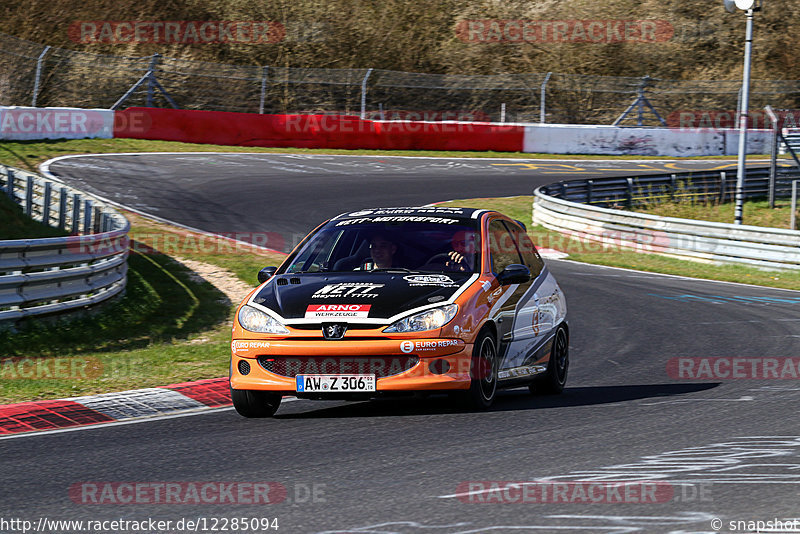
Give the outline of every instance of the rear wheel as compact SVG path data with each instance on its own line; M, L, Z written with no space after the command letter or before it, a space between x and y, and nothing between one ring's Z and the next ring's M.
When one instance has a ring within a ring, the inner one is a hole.
M497 388L497 372L498 364L496 343L493 335L489 330L485 330L479 336L474 346L472 362L472 380L470 388L464 395L464 403L468 408L481 410L489 408L493 403Z
M551 353L546 372L535 378L529 387L532 394L539 395L545 395L560 394L563 390L565 386L567 378L569 365L568 342L568 335L565 326L559 326L554 337Z
M280 405L282 397L281 395L265 391L251 390L238 390L231 388L231 396L235 410L242 416L250 418L257 418L272 417L276 412Z

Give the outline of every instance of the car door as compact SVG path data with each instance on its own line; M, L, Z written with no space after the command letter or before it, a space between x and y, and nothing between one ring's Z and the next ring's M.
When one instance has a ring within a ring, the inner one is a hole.
M518 307L530 288L532 281L521 284L510 284L502 286L495 280L492 285L489 296L491 307L490 315L497 326L498 334L500 362L499 369L505 369L520 365L519 343L514 342L516 316ZM496 276L501 273L504 268L511 264L524 264L514 237L505 221L499 217L489 220L487 231L491 272Z

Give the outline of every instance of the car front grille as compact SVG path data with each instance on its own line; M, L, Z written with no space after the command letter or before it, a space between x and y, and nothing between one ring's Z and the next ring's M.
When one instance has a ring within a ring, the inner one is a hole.
M374 374L379 378L397 375L410 369L418 363L419 359L415 356L360 356L356 357L322 356L287 356L283 357L265 356L260 356L257 360L263 369L278 375L292 378L300 374Z

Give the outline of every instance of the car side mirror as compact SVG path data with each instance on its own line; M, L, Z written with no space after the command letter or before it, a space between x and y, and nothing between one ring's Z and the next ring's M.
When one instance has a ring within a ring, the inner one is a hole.
M501 285L516 284L521 284L530 281L531 277L531 273L527 266L520 264L509 264L497 277L497 278Z
M257 278L259 283L263 283L273 276L277 270L277 267L273 266L269 266L262 269L258 272Z

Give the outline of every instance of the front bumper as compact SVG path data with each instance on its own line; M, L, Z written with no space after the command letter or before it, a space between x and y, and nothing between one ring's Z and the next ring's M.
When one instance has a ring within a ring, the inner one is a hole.
M460 390L469 389L472 346L459 339L406 339L359 340L355 339L342 341L238 339L232 341L231 387L241 390L262 390L293 394L296 390L295 374L348 374L373 373L377 375L376 392ZM280 369L281 375L267 369ZM241 368L250 369L245 375ZM248 365L239 365L244 360Z

